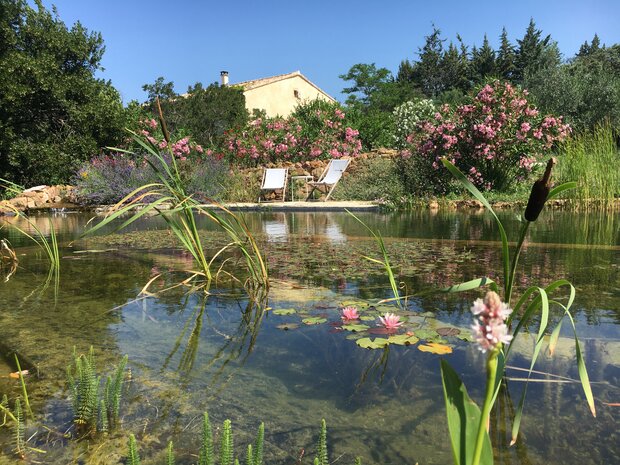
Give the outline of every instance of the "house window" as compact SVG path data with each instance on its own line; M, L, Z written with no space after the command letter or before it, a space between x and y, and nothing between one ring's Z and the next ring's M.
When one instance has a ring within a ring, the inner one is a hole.
M296 90L295 88L294 93L294 97L297 99L301 99L299 90Z

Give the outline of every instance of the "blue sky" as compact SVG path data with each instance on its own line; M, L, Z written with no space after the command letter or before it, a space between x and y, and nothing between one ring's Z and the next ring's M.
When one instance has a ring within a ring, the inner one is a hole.
M620 42L620 0L560 1L553 0L483 1L417 1L385 0L380 2L360 1L317 1L279 0L247 1L129 0L90 1L86 0L43 0L45 7L56 5L60 17L68 26L79 20L88 30L101 32L106 46L100 77L111 80L126 103L132 99L144 100L146 96L141 87L161 76L175 83L176 92L185 92L188 85L200 82L206 85L219 80L220 70L229 70L231 83L286 73L299 70L317 85L337 99L344 100L341 91L347 84L338 77L356 63L375 63L396 73L401 59L416 59L418 49L435 24L442 32L443 39L454 40L459 32L467 45L480 45L486 31L493 46L497 45L501 29L505 25L512 43L522 37L531 17L545 34L551 34L565 57L571 57L585 40L590 41L595 32L608 45Z

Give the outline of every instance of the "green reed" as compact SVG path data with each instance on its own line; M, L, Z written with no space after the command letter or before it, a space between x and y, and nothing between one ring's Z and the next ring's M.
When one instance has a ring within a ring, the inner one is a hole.
M573 331L578 372L584 394L592 415L596 416L594 401L589 379L570 308L575 299L575 287L565 279L557 280L545 287L533 286L527 289L515 303L511 305L513 289L519 256L530 226L538 217L546 201L565 191L575 187L575 183L566 183L550 189L550 176L555 160L550 160L543 178L535 182L523 218L516 245L511 255L506 230L484 195L450 162L443 158L442 163L452 174L492 215L497 225L502 245L501 252L504 284L503 301L513 309L506 321L507 328L512 328L512 340L505 346L500 342L489 354L487 361L487 378L485 399L481 410L468 396L466 388L454 370L445 361L441 362L442 381L455 464L492 464L493 458L487 426L489 416L499 393L509 354L518 335L530 325L537 322L538 327L534 349L528 372L528 381L541 351L547 333L551 327L552 314L550 310L553 305L560 309L559 321L551 333L550 351L557 340L565 316L569 320ZM447 292L466 291L486 286L496 293L500 292L499 285L486 276L443 289ZM512 444L517 440L528 386L526 382L512 422ZM565 290L569 295L554 296L557 290ZM514 321L518 315L519 321Z
M22 193L24 189L24 187L5 179L0 178L0 185L3 189L3 193L0 195L0 199L5 198L9 198L14 197Z
M616 141L619 133L607 123L596 127L592 130L577 134L565 141L560 148L558 154L561 163L558 171L560 181L576 180L579 188L570 192L567 197L571 202L572 208L592 208L609 209L614 207L615 198L620 194L620 153Z
M400 308L404 308L406 305L406 297L401 298L398 284L390 262L386 247L380 232L375 232L358 217L346 208L344 210L363 226L373 237L378 246L383 257L383 261L367 256L363 256L365 259L383 266L390 283L391 288L394 296L393 299L387 299L396 301Z
M159 182L142 186L130 193L113 207L110 213L100 222L84 234L90 234L122 216L131 213L130 217L116 227L115 231L120 230L147 214L154 212L162 217L183 246L198 263L199 270L192 272L194 276L202 276L205 280L205 290L208 290L212 280L222 270L221 266L215 276L213 270L214 260L230 248L240 251L244 259L249 276L244 285L252 295L266 295L269 285L269 279L267 266L261 251L242 217L236 215L219 203L213 201L207 204L200 203L187 193L174 155L171 148L170 140L162 114L159 108L161 125L168 148L169 163L156 145L130 131L133 139L148 155L145 160L155 172ZM202 244L196 220L198 216L204 216L219 226L229 236L230 242L208 259ZM115 149L120 152L134 154L125 150Z
M31 234L23 228L13 224L10 226L38 245L45 253L50 264L50 273L54 272L57 275L60 269L60 257L57 238L53 223L49 219L49 240L47 237L35 223L27 215L11 205L5 206L16 215L24 220L35 233Z
M67 379L70 393L72 400L74 423L80 435L93 435L99 432L107 432L109 428L114 428L118 423L125 370L128 358L127 354L122 358L111 376L106 377L101 388L101 377L97 373L93 346L87 355L78 355L74 348L73 363L67 367Z

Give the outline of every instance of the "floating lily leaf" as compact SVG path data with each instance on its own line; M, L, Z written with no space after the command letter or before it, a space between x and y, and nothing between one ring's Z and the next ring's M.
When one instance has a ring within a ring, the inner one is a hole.
M449 354L453 352L452 347L442 344L431 342L424 345L419 345L418 348L420 351L427 352L435 354Z
M328 320L326 318L318 317L311 317L307 318L304 318L301 322L307 325L315 325L324 323Z
M366 315L362 315L364 316L360 316L360 320L365 321L372 321L376 319L376 316Z
M361 332L370 329L370 327L366 325L362 324L344 324L343 326L342 324L342 329L349 331L356 332Z
M351 340L357 340L363 337L363 334L356 332L352 332L346 336L346 339Z
M346 301L340 302L340 306L343 307L352 306L360 308L365 308L369 306L368 302L351 300L350 301Z
M285 315L289 315L297 313L298 312L294 309L277 309L272 311L272 313L276 315L281 315L281 316Z
M431 340L438 337L438 335L436 331L431 329L426 328L422 328L415 331L415 335L422 340Z
M411 345L415 344L420 340L415 336L404 334L400 335L397 335L391 336L387 339L390 344L404 345Z
M466 331L468 332L462 332L458 335L456 337L461 340L468 342L473 342L476 340L475 339L471 333L472 332Z
M460 334L461 330L457 328L453 327L443 327L435 329L438 335L446 337L452 336L456 336Z
M389 344L388 340L384 338L375 338L374 340L370 338L362 338L355 341L360 347L370 349L378 349L383 348Z
M434 312L428 311L420 314L419 316L428 317L434 318L436 316Z
M293 330L298 328L299 326L299 324L295 323L283 323L285 324L280 324L275 327L282 330Z
M388 330L387 328L383 327L373 327L367 331L371 334L377 334L382 335L389 334L393 334L397 331L395 330Z

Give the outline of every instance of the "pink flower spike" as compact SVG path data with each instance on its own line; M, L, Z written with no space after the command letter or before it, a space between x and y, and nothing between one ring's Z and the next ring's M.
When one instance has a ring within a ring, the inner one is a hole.
M342 314L341 318L344 324L345 323L346 323L360 319L359 318L359 316L357 308L352 306L347 306L342 309Z
M498 295L495 292L491 291L486 294L484 299L477 299L471 308L472 313L477 317L472 327L473 335L479 345L479 349L484 352L498 348L500 344L509 343L512 339L512 335L508 335L508 328L505 321L512 311L506 304L501 301Z
M399 321L400 317L392 313L386 313L383 317L379 317L380 322L382 326L383 326L388 330L394 331L404 323Z

